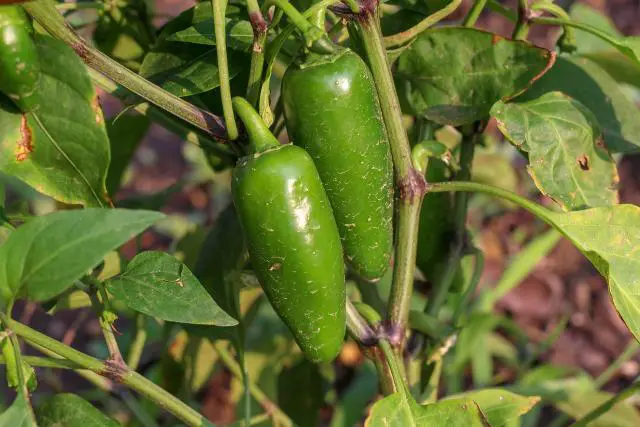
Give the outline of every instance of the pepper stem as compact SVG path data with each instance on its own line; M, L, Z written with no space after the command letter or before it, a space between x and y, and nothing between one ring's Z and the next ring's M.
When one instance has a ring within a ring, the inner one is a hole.
M232 100L233 107L235 112L243 123L248 134L248 139L251 153L259 153L281 145L275 137L270 131L258 113L248 101L240 97L234 97Z

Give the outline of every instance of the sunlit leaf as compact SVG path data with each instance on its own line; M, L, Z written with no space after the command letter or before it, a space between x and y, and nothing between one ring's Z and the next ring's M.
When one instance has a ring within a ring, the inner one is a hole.
M548 212L547 221L553 225L581 251L607 281L614 305L629 329L638 340L640 340L640 279L637 273L640 268L640 206L624 204L606 208L604 207L566 213Z
M421 406L414 402L410 398L399 392L386 397L375 404L372 408L370 414L365 423L365 427L412 426L418 427L449 426L483 427L487 425L479 408L473 400L465 399L445 400L432 404Z
M590 207L609 206L618 202L617 188L618 178L615 163L607 151L599 125L590 111L577 101L559 92L550 92L537 99L526 102L504 103L500 101L492 108L491 113L496 119L500 130L512 144L528 154L528 172L542 193L551 197L566 210L578 210Z
M106 206L108 202L105 181L110 158L109 145L101 109L86 68L74 51L65 43L43 35L35 35L35 41L37 46L41 68L41 75L38 89L41 102L38 110L22 115L6 97L0 95L0 171L16 176L40 192L65 203L92 206Z
M30 299L40 301L55 297L71 286L77 280L101 262L105 254L120 246L163 217L161 213L145 211L133 211L117 209L88 209L84 210L61 211L35 218L18 228L0 248L0 294L2 298L1 302L3 306L18 296L26 296Z
M479 406L491 427L499 427L507 425L521 416L525 414L541 400L536 396L522 396L506 390L498 389L483 389L450 396L446 398L459 399L463 398L472 400Z
M37 427L36 421L30 404L24 394L25 393L20 392L15 399L9 408L0 414L0 427Z
M128 307L148 315L172 322L209 325L232 326L238 324L235 320L222 310L198 280L184 264L171 255L163 252L146 251L139 254L130 262L123 273L107 281L107 288L116 298L125 302Z
M617 82L601 68L590 60L582 58L559 57L551 70L534 83L532 87L521 97L516 98L518 102L533 100L553 91L560 91L578 101L590 110L595 116L603 131L605 143L610 152L631 153L640 151L640 111L637 107L621 90Z

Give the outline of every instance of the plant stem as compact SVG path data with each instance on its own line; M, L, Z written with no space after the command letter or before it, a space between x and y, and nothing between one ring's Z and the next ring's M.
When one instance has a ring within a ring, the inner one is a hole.
M640 389L640 381L637 381L629 387L625 389L591 411L572 426L575 427L586 427L589 423L594 421L607 412L618 403L637 393Z
M399 392L403 392L408 393L404 372L402 365L393 349L391 344L385 339L381 339L375 347L371 347L369 351L366 352L373 361L378 373L379 380L382 393L386 396Z
M168 392L138 373L133 371L128 371L122 378L121 382L170 412L189 426L198 427L214 427L214 425L192 408Z
M466 222L468 202L468 194L462 192L456 194L454 199L453 228L454 237L450 247L445 271L441 276L430 294L425 309L426 313L435 317L444 302L448 293L466 246ZM471 173L471 169L476 143L481 131L482 126L480 125L477 130L470 134L465 136L462 141L459 161L460 165L460 169L456 177L456 181L466 181L470 179Z
M201 147L205 147L222 155L233 156L237 154L232 146L224 145L207 133L198 128L192 126L179 119L160 108L150 103L145 102L133 104L130 108L160 125L184 139L186 141ZM130 99L131 92L106 77L102 74L92 69L88 69L92 82L106 92L126 103Z
M378 94L385 126L388 134L395 172L396 186L399 192L395 256L392 287L387 312L387 325L389 329L387 336L400 353L406 338L406 329L413 286L417 245L417 234L421 202L425 193L426 185L424 178L414 167L412 163L410 145L404 125L393 78L383 42L376 9L378 4L374 3L372 9L363 8L360 14L354 17L358 25Z
M481 14L487 4L487 0L475 0L474 4L464 19L463 24L466 27L474 27Z
M268 0L265 6L275 5L282 10L291 22L302 34L308 47L312 47L320 52L329 53L333 51L333 46L327 37L325 31L311 24L302 13L297 10L288 0Z
M116 364L120 365L124 367L126 366L114 333L113 324L115 318L115 314L109 308L108 296L104 287L104 285L96 280L92 284L95 290L90 292L90 297L93 309L98 315L99 324L101 328L109 353L109 360ZM100 299L98 299L98 292L100 295Z
M529 13L529 7L528 0L518 0L518 19L512 35L512 39L517 40L526 40L529 30L529 22L530 18Z
M349 334L361 345L365 347L375 345L377 341L376 333L356 309L351 301L347 299L346 307L347 327Z
M90 46L67 26L63 18L57 11L53 2L49 0L42 0L24 3L23 8L49 33L56 38L68 44L88 66L100 72L150 102L206 132L215 139L222 141L226 141L226 131L223 123L220 118L185 101L143 78Z
M66 359L94 372L101 374L105 372L105 367L103 362L99 360L74 349L64 344L12 319L8 318L2 313L0 313L0 320L11 330L26 340L32 342L50 350Z
M135 320L135 334L127 356L127 364L132 370L136 370L139 364L142 353L147 339L146 320L146 316L140 313L136 313Z
M63 369L82 369L82 366L76 363L67 360L51 358L32 356L22 356L22 360L26 362L30 365L34 367L52 368ZM0 364L5 364L5 358L2 356L0 356Z
M226 49L226 27L225 16L227 0L211 0L212 7L214 28L218 68L220 87L221 99L228 138L233 141L238 138L238 131L231 102L231 94L227 53Z
M246 97L252 106L256 107L258 103L265 60L265 55L264 51L267 38L268 26L266 21L263 16L259 6L257 0L247 0L247 9L253 30L254 39L252 48L251 61L247 89Z
M625 363L637 354L640 349L640 343L635 339L631 339L629 343L625 349L611 365L604 371L594 380L594 387L599 388L605 385L621 367Z
M121 367L107 361L102 361L74 349L27 326L8 318L0 312L0 319L8 328L27 341L38 345L97 374L110 378L125 385L148 398L171 413L189 426L198 427L214 427L211 423L189 406L141 375L130 370L126 367Z
M538 217L548 222L548 219L553 212L546 208L540 205L530 201L516 194L504 189L480 183L457 181L446 182L429 184L428 189L429 192L445 192L449 191L476 192L484 193L499 197L512 202L523 208Z
M287 427L293 427L294 423L260 388L252 382L249 382L249 390L254 399L263 407L266 412L270 414L273 422L276 425ZM242 369L233 356L228 350L225 344L219 341L212 342L212 343L221 361L234 377L241 381L243 380L243 376Z
M429 28L447 17L457 9L462 2L462 0L453 0L446 5L446 6L427 17L412 27L395 35L384 37L384 47L389 48L399 46L407 43Z
M546 17L532 17L529 21L535 24L548 25L555 25L567 27L573 27L591 34L617 47L617 38L601 30L590 25L569 19Z

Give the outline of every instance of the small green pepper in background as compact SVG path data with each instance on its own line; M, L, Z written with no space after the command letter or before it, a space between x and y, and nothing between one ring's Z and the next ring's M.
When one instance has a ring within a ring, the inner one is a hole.
M246 127L252 153L240 159L233 172L232 195L248 245L252 266L272 306L292 332L298 344L309 359L316 362L328 362L335 358L341 348L345 332L346 312L346 299L343 257L339 234L329 202L312 159L304 150L291 144L281 145L268 129L258 114L247 101L241 98L233 98L234 110Z
M37 50L30 33L30 24L21 6L0 6L0 90L19 106L24 113L34 110L39 105L39 98L37 89L40 76L40 68Z
M423 199L420 217L416 263L429 281L434 285L440 281L449 261L449 254L454 237L453 210L453 199L449 193L428 193ZM447 166L442 160L435 158L430 158L425 177L428 183L447 181ZM464 285L460 268L457 268L450 288L450 292L460 292Z
M358 55L347 49L342 49L332 55L309 55L303 63L290 65L282 81L282 91L287 130L294 144L301 146L311 155L319 172L331 203L343 243L345 255L349 263L361 277L370 281L377 281L389 267L393 248L392 220L393 212L393 168L389 146L373 79L367 66Z

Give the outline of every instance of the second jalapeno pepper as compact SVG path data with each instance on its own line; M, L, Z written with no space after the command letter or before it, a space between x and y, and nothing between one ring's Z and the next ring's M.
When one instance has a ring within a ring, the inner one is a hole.
M392 251L393 173L390 150L373 80L368 67L358 55L347 49L342 49L333 55L309 55L303 63L291 65L283 77L282 90L287 130L294 144L301 146L311 155L319 172L331 203L342 240L346 258L361 277L373 281L379 279L389 267Z

